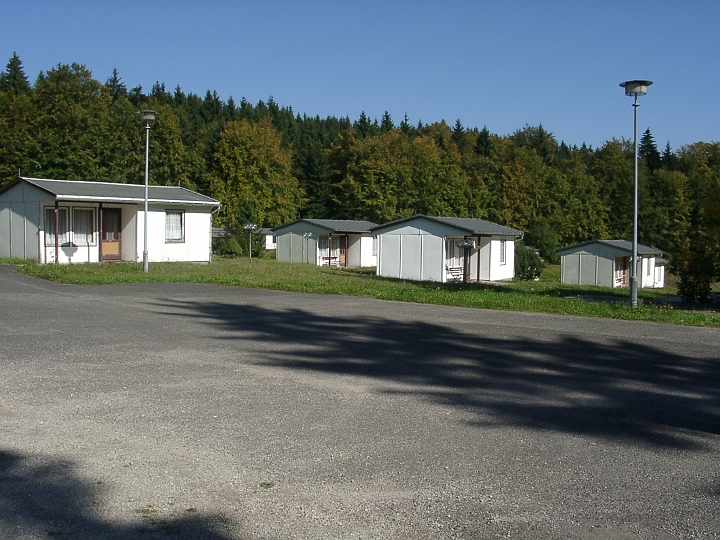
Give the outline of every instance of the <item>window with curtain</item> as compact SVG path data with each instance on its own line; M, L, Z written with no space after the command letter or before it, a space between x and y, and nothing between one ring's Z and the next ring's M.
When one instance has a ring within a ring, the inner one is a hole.
M446 265L452 267L457 267L461 265L461 250L457 246L458 238L446 238L445 245L445 251Z
M45 225L45 246L55 246L55 210L53 207L45 208L45 217L44 221ZM59 244L62 245L68 243L68 230L67 221L68 219L67 208L58 208L59 214L58 218L59 224Z
M327 235L318 235L318 249L320 252L320 257L324 257L329 255L328 248L329 243Z
M184 211L175 211L167 210L165 214L166 218L166 228L165 235L166 243L174 243L172 242L180 243L184 242Z
M500 264L502 265L506 264L506 257L507 241L505 240L501 240L500 243Z
M74 208L73 211L73 243L79 246L94 244L94 212L92 209Z

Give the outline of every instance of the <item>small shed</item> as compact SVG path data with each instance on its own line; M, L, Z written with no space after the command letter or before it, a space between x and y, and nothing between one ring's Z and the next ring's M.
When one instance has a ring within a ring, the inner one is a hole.
M305 263L320 266L363 267L371 267L376 265L376 245L370 229L377 224L367 221L344 220L306 219L302 218L272 229L277 241L276 257L278 261Z
M496 281L514 279L514 241L523 236L523 232L484 220L467 218L435 217L418 214L374 227L371 231L378 237L378 255L377 274L381 276L413 280L445 282L450 281Z
M119 260L142 261L144 243L145 201L145 186L141 185L19 177L14 181L0 189L0 256L35 260L41 263L75 263ZM148 256L150 262L179 261L208 262L210 258L212 229L211 224L212 213L220 207L219 201L184 188L165 186L149 186L148 199Z
M563 284L584 285L593 285L616 288L617 287L630 287L632 248L632 242L625 240L591 240L555 250L561 255L561 280ZM664 288L666 259L661 258L663 251L646 245L638 244L637 248L638 258L636 273L638 280L638 288Z
M277 250L277 237L271 228L263 228L260 230L261 240L261 245L263 249L268 250Z

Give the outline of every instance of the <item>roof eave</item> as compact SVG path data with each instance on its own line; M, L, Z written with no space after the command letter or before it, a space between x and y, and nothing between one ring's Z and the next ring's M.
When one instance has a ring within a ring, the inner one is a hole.
M103 197L84 196L62 195L53 194L58 201L77 202L107 202L119 204L137 204L144 203L144 198ZM178 205L215 207L220 205L220 201L191 201L164 199L152 199L148 198L148 204L169 204Z

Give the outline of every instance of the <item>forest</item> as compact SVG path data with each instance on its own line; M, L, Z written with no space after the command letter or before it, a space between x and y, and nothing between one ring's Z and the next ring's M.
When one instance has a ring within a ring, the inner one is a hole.
M158 113L150 129L150 184L182 186L216 198L223 203L214 225L228 228L251 221L269 228L297 218L361 219L381 223L418 213L484 219L525 231L525 244L535 247L548 262L557 262L555 248L592 239L631 239L634 166L632 140L612 139L597 147L560 143L543 125L519 127L513 134L501 135L454 121L411 125L406 116L397 124L387 111L378 121L362 113L358 119L308 116L276 103L272 97L257 103L222 98L209 89L204 96L183 92L180 86L170 91L159 81L147 92L140 86L128 89L115 69L103 84L82 64L60 64L38 75L31 85L18 54L13 54L0 76L0 188L19 176L126 183L144 183L145 129L137 111L151 109ZM680 277L679 291L688 300L707 301L713 282L720 280L720 142L698 142L673 150L669 141L659 148L649 128L644 130L639 146L639 242L663 250L672 272Z

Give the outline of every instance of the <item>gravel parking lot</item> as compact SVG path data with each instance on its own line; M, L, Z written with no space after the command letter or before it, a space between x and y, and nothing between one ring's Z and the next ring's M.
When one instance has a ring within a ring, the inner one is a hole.
M193 284L69 286L34 280L0 265L0 538L180 538L241 539L720 538L720 330L399 303L366 298L300 294Z

